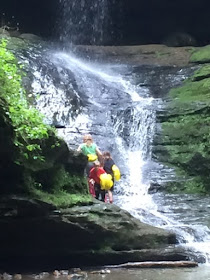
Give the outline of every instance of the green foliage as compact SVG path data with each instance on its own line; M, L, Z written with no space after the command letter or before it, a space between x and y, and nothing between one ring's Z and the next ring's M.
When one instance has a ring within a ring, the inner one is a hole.
M210 121L210 116L209 116L205 114L195 114L193 115L184 115L170 118L170 121L166 122L164 122L162 126L164 130L165 140L166 143L170 142L170 144L187 145L197 145L200 143L209 145L210 133L209 125Z
M195 194L198 193L203 193L203 195L206 191L206 188L204 186L203 181L201 177L198 176L191 179L192 180L187 180L184 185L185 189L185 193Z
M57 137L54 129L44 124L42 115L32 106L28 103L25 91L22 85L22 72L21 67L11 52L7 50L7 42L3 39L0 44L0 126L0 131L7 132L7 138L3 137L0 139L4 144L4 139L10 139L10 144L5 147L9 150L0 154L4 156L3 162L11 163L4 170L0 164L0 173L4 181L4 187L0 188L0 193L4 188L4 193L23 193L54 204L54 205L63 207L91 201L88 195L87 183L83 175L83 168L78 171L78 166L82 165L76 161L77 159L73 152L70 152L65 142ZM15 174L14 179L10 180L8 178L11 174ZM6 174L6 178L1 172ZM69 162L71 158L71 165Z
M188 179L174 182L167 182L165 186L165 190L170 193L174 193L195 194L197 193L204 194L206 193L206 190L203 184L202 178L199 176L195 176L197 177L186 178Z
M195 72L192 78L191 77L191 81L197 81L202 80L206 78L209 78L210 76L210 64L207 64L205 65L196 71Z
M89 194L87 186L87 182L86 178L82 175L78 175L69 172L65 170L65 166L56 162L51 168L43 169L27 175L25 180L26 184L26 189L30 196L35 197L44 201L52 203L57 206L65 206L87 202L89 201Z
M204 47L203 47L195 50L192 54L190 58L190 62L197 63L205 63L210 62L210 47L209 45Z
M35 188L33 189L31 189L31 197L37 199L39 199L47 203L49 203L55 205L56 207L63 208L72 207L76 205L88 205L93 203L92 197L91 195L83 194L72 194L68 193L65 191L58 191L52 194L37 189Z
M177 98L179 103L196 102L194 101L204 102L204 101L209 103L210 95L210 89L209 91L210 85L210 80L208 79L204 79L204 80L192 82L189 82L189 81L182 86L171 90L169 94L170 94L170 96L176 100Z
M5 110L7 110L6 113L11 120L15 131L15 144L18 148L20 152L17 159L16 163L21 164L26 160L37 161L43 161L44 157L41 152L41 148L42 140L49 137L49 132L50 128L43 123L43 118L37 110L29 105L26 98L25 92L23 88L21 83L22 79L21 65L18 64L14 56L11 52L6 49L7 44L6 40L2 39L0 46L0 96L1 104L4 104Z
M59 190L66 191L73 193L87 194L88 192L86 179L83 175L82 177L74 174L70 174L70 173L66 171L63 165L57 165L52 168L38 172L35 176L36 178L36 182L38 182L43 186L42 189L51 193L55 193L59 191Z
M72 176L64 170L58 169L59 170L55 173L51 171L51 176L46 172L46 177L42 175L41 177L41 181L37 179L38 178L29 172L29 171L25 173L24 180L25 193L31 197L31 198L38 199L47 203L53 204L54 206L62 208L75 206L76 205L87 205L92 204L92 196L88 194L87 185L85 178L77 176ZM50 189L46 189L46 182L49 188ZM43 178L46 178L46 180L43 181ZM64 178L61 177L64 176Z

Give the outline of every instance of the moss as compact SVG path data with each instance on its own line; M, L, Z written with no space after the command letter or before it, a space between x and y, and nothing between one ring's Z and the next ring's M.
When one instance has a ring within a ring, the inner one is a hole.
M52 168L44 170L39 171L34 173L34 177L37 183L38 182L43 186L43 190L45 190L52 193L53 192L57 190L65 190L71 193L87 193L87 183L85 177L74 174L71 174L64 169L66 168L62 165L54 165Z
M192 194L201 193L205 194L206 191L203 183L201 178L199 176L197 177L192 177L185 180L182 180L174 182L167 182L165 186L165 190L170 193L175 193L173 194L179 193Z
M208 78L210 77L210 64L207 64L205 65L196 71L195 72L192 78L191 77L191 81L198 81L203 79Z
M193 114L191 115L186 115L175 117L170 118L168 122L164 122L162 126L162 127L164 131L164 136L163 141L164 143L188 145L190 148L190 145L199 144L204 144L205 142L209 143L210 129L209 131L210 116L207 114Z
M92 204L93 200L91 195L77 194L71 194L65 191L57 191L53 193L53 194L42 191L35 188L31 188L30 192L30 196L33 198L38 199L47 203L48 203L52 204L58 208L65 208L72 207L78 205L87 205Z
M167 57L171 55L171 53L166 51L156 51L155 54L157 58Z
M210 93L210 65L205 65L205 66L196 71L193 77L189 79L180 87L173 89L168 93L171 98L170 106L168 106L168 116L162 120L162 137L158 140L162 147L161 149L158 147L156 152L160 154L159 158L168 165L172 166L177 171L178 170L182 173L183 179L177 183L173 182L168 184L167 189L173 192L182 191L189 193L210 191L210 175L208 175L210 166Z
M104 254L116 252L111 248L111 246L107 244L102 245L104 244L102 244L100 248L97 252L100 254L106 253Z
M210 45L203 47L198 49L193 52L190 58L190 62L197 63L205 63L210 62Z
M205 102L208 104L209 104L210 94L209 87L210 89L210 79L203 79L205 80L190 82L188 82L181 87L176 88L171 90L169 93L169 94L177 103L178 106L178 102L181 103L185 103L198 101L201 102Z
M27 42L27 41L20 38L12 37L8 38L7 39L7 48L12 51L25 49L29 44L29 42Z

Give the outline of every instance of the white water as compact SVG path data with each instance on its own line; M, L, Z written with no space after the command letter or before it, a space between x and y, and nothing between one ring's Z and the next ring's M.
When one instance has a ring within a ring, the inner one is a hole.
M63 12L63 19L58 23L60 27L59 33L62 41L67 41L73 43L85 43L94 44L101 44L104 40L104 30L107 30L107 26L110 20L108 16L108 5L107 0L99 0L101 1L93 0L87 0L89 1L81 0L60 0Z
M104 123L100 123L103 127L111 129L113 134L112 143L120 151L119 162L116 162L120 168L121 163L126 170L120 182L116 183L115 192L115 203L142 221L157 226L174 230L179 237L180 242L187 242L182 246L188 246L200 254L206 257L207 263L210 258L210 232L208 228L201 225L197 226L195 225L191 226L178 223L175 218L166 216L158 211L158 206L153 200L152 196L148 194L148 189L150 185L150 180L149 171L147 164L151 157L151 147L155 123L155 106L156 100L149 96L149 90L144 88L136 87L129 79L124 77L113 69L112 65L101 65L80 60L71 54L62 52L55 52L50 55L53 62L59 68L65 68L71 70L75 76L79 90L83 90L88 95L91 110L86 109L67 125L71 130L71 134L78 132L82 134L93 131L93 124L97 130L95 122L95 115L98 110L104 110ZM37 106L39 110L45 114L46 118L52 118L55 113L60 114L67 114L71 107L64 106L66 96L64 92L55 88L50 80L40 76L40 72L35 69L34 74L35 78L33 86L35 92L40 92L41 88L51 94L47 99L41 96L37 101ZM116 90L130 100L127 105L123 109L113 110L121 115L114 117L114 122L111 118L111 104L102 105L100 99L102 94L107 88ZM124 135L124 130L126 126L129 128L129 134ZM79 92L73 89L78 98L82 99ZM65 130L59 134L66 138ZM129 116L122 115L127 111L129 112ZM113 153L114 159L117 154Z
M63 52L58 52L53 55L53 59L55 63L58 63L63 64L68 68L75 73L76 72L79 76L83 76L85 72L85 78L87 74L87 73L91 74L105 82L111 86L127 92L131 97L132 101L136 102L137 101L144 101L148 102L152 100L152 98L147 98L146 100L137 93L134 86L128 81L127 81L120 75L116 73L115 73L108 68L106 69L110 72L108 73L105 72L101 69L105 67L104 66L96 63L92 63L79 59L72 54L68 54Z

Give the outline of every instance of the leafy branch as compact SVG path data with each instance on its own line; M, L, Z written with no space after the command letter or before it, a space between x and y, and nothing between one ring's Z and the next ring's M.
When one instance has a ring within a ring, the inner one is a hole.
M25 91L22 85L22 76L21 67L14 56L11 52L7 50L7 41L3 38L0 44L0 98L3 102L0 103L5 105L5 113L10 119L14 128L15 134L15 145L19 148L20 152L19 160L16 162L20 163L27 159L38 160L42 161L45 159L41 153L41 145L43 140L49 138L49 131L53 129L44 124L42 115L34 108L28 104Z

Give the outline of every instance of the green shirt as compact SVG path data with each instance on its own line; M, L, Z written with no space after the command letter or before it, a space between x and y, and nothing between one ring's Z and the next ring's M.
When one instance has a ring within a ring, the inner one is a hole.
M89 146L88 147L85 143L81 145L81 149L83 153L83 154L87 156L89 154L97 155L96 151L97 145L93 143Z

